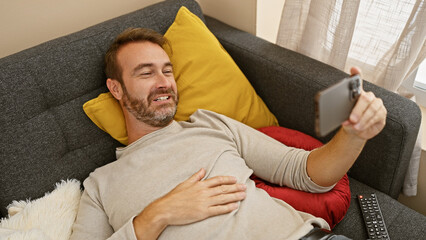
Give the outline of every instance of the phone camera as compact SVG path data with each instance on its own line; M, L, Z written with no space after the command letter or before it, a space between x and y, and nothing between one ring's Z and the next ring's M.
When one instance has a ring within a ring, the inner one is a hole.
M359 77L354 79L353 78L350 84L351 92L351 96L352 100L357 100L359 96L361 93L361 86Z

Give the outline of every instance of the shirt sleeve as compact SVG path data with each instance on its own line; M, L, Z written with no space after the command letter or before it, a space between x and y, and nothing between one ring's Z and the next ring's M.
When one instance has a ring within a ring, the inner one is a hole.
M215 119L219 122L213 123L209 120L210 127L222 128L233 140L239 153L249 167L253 170L255 175L269 182L283 186L287 186L299 190L310 192L327 192L335 186L323 187L313 182L307 174L307 161L310 151L289 147L274 139L246 125L225 116L205 110L200 110L195 113L195 117Z
M137 240L133 226L133 220L135 216L130 219L119 229L115 232L111 225L109 224L108 217L103 209L101 202L99 200L99 196L96 185L89 176L84 182L85 189L82 195L76 220L73 226L72 232L70 240L81 240L85 239L98 240L103 240L107 239L112 240L124 239Z

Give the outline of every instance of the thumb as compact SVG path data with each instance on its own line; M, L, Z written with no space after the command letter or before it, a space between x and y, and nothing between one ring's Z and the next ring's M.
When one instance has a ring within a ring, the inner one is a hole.
M351 76L358 75L359 75L360 81L361 91L365 91L363 89L363 85L362 72L360 68L356 67L352 67L350 70Z
M361 75L362 74L360 68L356 67L352 67L350 70L350 72L351 76L359 74L357 75Z
M193 175L187 180L190 182L196 182L201 181L204 176L205 176L206 172L204 168L201 168L200 170Z

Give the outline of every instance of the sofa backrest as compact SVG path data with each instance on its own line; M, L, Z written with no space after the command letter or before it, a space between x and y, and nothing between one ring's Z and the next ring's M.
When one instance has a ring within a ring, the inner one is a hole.
M103 58L108 47L115 37L127 27L146 27L164 34L172 23L179 8L183 5L204 20L199 4L192 0L168 0L105 22L75 33L53 40L32 48L4 58L0 60L0 124L1 128L0 143L0 217L7 216L6 206L14 200L34 199L43 196L45 192L53 190L55 183L61 180L74 178L82 181L96 168L115 160L115 148L120 144L97 128L83 112L82 105L87 101L106 91Z

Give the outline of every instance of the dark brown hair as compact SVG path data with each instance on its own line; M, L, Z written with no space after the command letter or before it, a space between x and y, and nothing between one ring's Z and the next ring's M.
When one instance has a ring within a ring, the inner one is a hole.
M150 29L140 28L128 28L117 36L113 43L110 46L105 56L105 71L107 78L116 79L123 85L122 74L122 70L120 66L117 61L117 54L120 48L125 45L129 43L136 42L141 42L148 41L157 44L162 48L165 44L169 44L166 38L161 34L155 31Z

